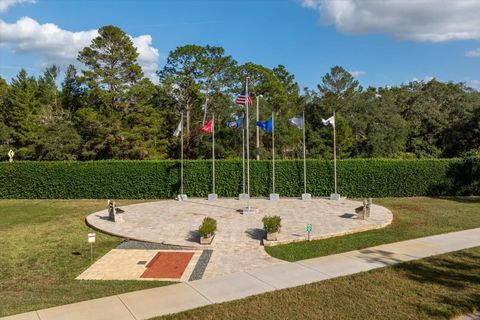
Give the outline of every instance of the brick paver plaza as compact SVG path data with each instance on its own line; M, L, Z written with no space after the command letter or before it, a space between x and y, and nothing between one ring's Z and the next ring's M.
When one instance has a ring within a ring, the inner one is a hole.
M246 206L246 202L233 199L222 199L212 202L202 199L193 199L181 202L173 200L167 200L122 206L124 222L113 222L107 219L108 215L107 210L94 213L87 217L87 223L96 229L125 238L157 243L177 245L199 250L212 249L213 253L202 278L209 278L241 271L245 271L282 263L283 262L268 255L261 244L264 235L262 219L265 215L280 215L282 219L282 227L278 239L279 243L306 240L306 224L313 224L312 238L318 239L384 227L392 222L392 213L384 207L372 205L370 218L366 220L356 219L355 209L362 204L357 201L346 200L334 201L323 199L314 199L310 201L304 201L297 199L282 199L278 201L271 201L264 199L251 199L251 206L259 210L259 214L243 215L240 210ZM102 273L107 272L110 278L115 276L116 272L125 272L125 268L119 268L123 256L117 251L105 256L88 270L81 278L103 278ZM198 243L198 228L206 215L217 220L218 230L211 246L203 246ZM125 253L125 262L134 263L136 253L140 258L145 253L129 251ZM112 262L108 263L111 255Z

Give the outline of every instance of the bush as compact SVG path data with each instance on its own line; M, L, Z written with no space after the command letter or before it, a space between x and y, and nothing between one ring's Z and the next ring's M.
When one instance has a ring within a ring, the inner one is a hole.
M205 237L212 236L214 235L217 229L217 223L215 219L209 217L205 217L202 222L201 226L199 228L199 232L201 237Z
M274 233L279 231L281 227L281 217L279 216L266 216L264 217L263 217L262 221L264 225L264 228L267 233Z
M81 162L67 161L63 162L16 161L0 163L0 198L75 199L83 198L100 199L172 199L180 192L180 163L176 161L93 161ZM449 195L480 195L480 158L459 159L404 160L400 159L369 159L341 160L337 162L338 190L340 194L350 197L395 197ZM303 191L303 162L294 160L276 161L276 190L282 197L298 197ZM211 162L204 160L185 161L184 192L191 197L206 197L211 191ZM216 162L216 193L222 197L233 197L242 192L242 162L237 160L221 160ZM327 196L333 192L334 185L333 172L333 162L324 160L307 160L307 191L315 196ZM250 161L250 186L252 196L267 196L271 191L271 161Z

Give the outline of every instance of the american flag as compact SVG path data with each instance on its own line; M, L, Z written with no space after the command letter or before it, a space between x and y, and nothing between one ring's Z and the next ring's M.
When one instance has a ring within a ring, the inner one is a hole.
M247 97L246 94L245 89L243 89L240 95L236 98L235 103L238 105L246 105L251 106L253 103L252 99L249 94Z

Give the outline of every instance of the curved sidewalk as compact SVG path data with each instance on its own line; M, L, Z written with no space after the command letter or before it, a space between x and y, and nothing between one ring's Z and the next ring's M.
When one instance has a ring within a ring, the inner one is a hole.
M55 320L66 319L70 320L85 319L92 320L115 319L126 319L131 320L146 319L171 313L175 313L202 306L234 300L279 289L287 288L338 277L449 252L480 246L480 228L426 237L389 244L328 256L299 261L291 263L287 262L243 272L218 277L128 293L25 313L8 317L1 319L18 320Z

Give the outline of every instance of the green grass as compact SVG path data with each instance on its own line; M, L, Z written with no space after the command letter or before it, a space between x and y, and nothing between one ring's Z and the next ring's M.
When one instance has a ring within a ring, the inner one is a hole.
M454 316L470 312L480 306L480 247L460 251L353 275L328 280L311 284L250 297L245 299L213 305L154 319L263 319L403 319L449 319Z
M395 198L375 199L374 203L387 207L393 212L394 218L392 224L384 228L345 236L307 242L300 242L264 248L268 253L277 258L289 261L294 261L333 254L389 243L410 239L472 228L480 227L480 197L456 198L433 198L420 197L416 198Z
M90 253L86 235L90 230L83 221L87 214L106 208L106 200L0 200L0 232L1 236L0 257L0 316L4 316L33 310L132 291L164 285L169 282L143 281L79 281L74 278L90 266ZM97 241L95 245L95 258L99 258L117 245L121 240L115 237L105 235L97 232ZM119 201L120 204L134 203L134 201Z

